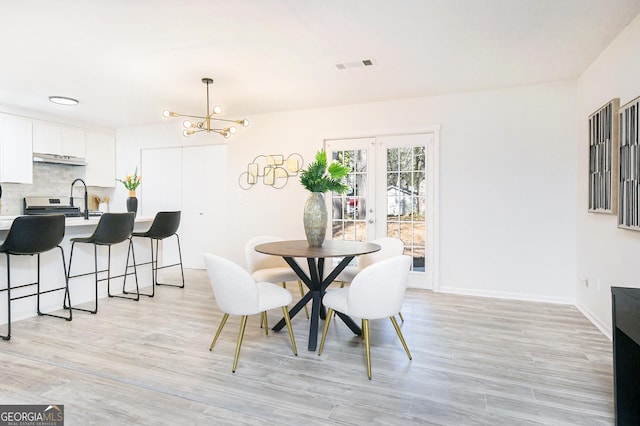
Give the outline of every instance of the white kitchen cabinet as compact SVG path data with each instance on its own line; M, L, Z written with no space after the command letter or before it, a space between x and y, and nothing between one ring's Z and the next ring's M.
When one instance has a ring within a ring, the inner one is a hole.
M61 147L62 155L66 155L83 158L86 156L86 139L85 141L86 134L84 129L64 126L61 129Z
M26 183L29 184L33 183L32 162L32 120L7 114L0 114L0 182Z
M33 127L33 152L37 153L52 154L79 157L85 157L85 133L84 129L35 120Z
M207 145L190 147L143 149L141 153L141 174L145 177L140 189L140 203L142 216L154 216L158 211L181 210L181 225L179 230L184 268L205 269L202 254L206 252L226 256L227 216L229 212L229 204L227 198L227 145ZM163 256L167 263L174 263L178 255L171 241L164 246Z
M88 131L86 132L85 147L86 172L85 179L88 186L107 187L115 187L116 181L115 169L116 155L116 143L115 136L108 134Z

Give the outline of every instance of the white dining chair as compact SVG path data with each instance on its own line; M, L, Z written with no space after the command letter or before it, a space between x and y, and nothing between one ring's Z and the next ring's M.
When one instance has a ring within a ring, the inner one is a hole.
M238 265L224 258L208 253L204 253L204 261L217 305L224 315L209 348L211 352L230 314L242 316L233 363L232 372L236 371L241 346L248 316L260 313L261 315L268 310L281 307L288 330L294 355L298 354L288 312L288 306L292 300L292 296L289 291L271 283L265 282L256 282L247 271Z
M346 315L362 319L362 330L365 346L368 379L372 379L371 366L369 328L369 320L385 318L390 318L392 323L409 359L412 357L394 315L400 310L405 295L407 279L411 264L411 257L404 255L400 255L377 262L365 268L356 275L349 286L328 291L323 298L323 304L328 309L323 332L319 348L318 355L322 353L333 311L339 312Z
M295 271L290 267L282 257L269 255L257 252L255 249L256 245L284 240L278 237L264 235L251 238L245 245L245 255L247 267L253 278L257 281L268 282L276 284L281 283L282 287L286 289L286 282L293 281L297 281L301 297L305 295L303 285ZM309 313L306 304L304 308L307 319L309 319Z
M348 266L336 277L336 281L341 282L340 287L344 287L344 283L351 283L356 275L365 268L375 263L395 256L401 256L404 252L404 244L401 239L392 237L382 237L369 242L377 244L382 248L379 251L360 256L358 257L358 266ZM398 314L402 322L404 322L404 318L400 310Z

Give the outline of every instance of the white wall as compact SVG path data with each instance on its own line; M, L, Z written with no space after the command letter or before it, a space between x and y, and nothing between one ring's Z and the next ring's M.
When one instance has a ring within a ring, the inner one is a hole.
M577 82L578 99L577 136L578 152L577 233L578 277L587 281L588 287L583 283L577 283L577 306L603 330L610 335L611 323L611 286L640 287L640 269L637 265L640 252L640 232L618 229L616 215L588 213L588 135L587 130L588 116L614 97L619 97L621 106L640 95L640 19L640 14L632 22L582 75Z
M250 117L251 125L228 141L229 169L229 221L230 237L228 254L235 261L244 265L243 244L256 234L273 234L288 238L304 238L302 210L307 194L295 178L281 191L259 184L247 191L240 189L236 180L255 156L262 154L288 154L298 151L308 162L322 145L323 139L376 135L440 124L440 290L492 296L573 303L575 291L576 252L575 241L576 142L575 137L575 83L565 82L527 87L388 102L258 115ZM140 148L159 145L183 144L179 119L171 124L118 130L118 174L131 170ZM215 135L196 135L188 142L198 144L220 138Z

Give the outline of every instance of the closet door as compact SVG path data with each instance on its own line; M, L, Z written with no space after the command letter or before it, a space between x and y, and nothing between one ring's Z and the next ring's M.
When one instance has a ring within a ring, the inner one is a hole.
M183 166L182 170L183 186L182 232L181 239L184 233L184 241L182 248L184 266L190 268L204 269L203 253L207 252L219 255L225 256L227 252L227 213L231 207L227 195L227 145L207 145L196 147L183 147L182 160Z
M208 252L219 255L226 255L226 246L227 212L230 207L226 197L227 187L227 148L223 145L207 145L203 146L148 149L142 150L141 169L144 183L141 187L141 216L153 217L159 211L181 210L181 225L178 232L180 239L184 268L204 269L203 253ZM174 263L177 258L177 246L171 237L163 246L163 255L164 263Z
M141 155L141 174L144 183L138 188L140 199L140 216L153 218L158 211L182 210L182 189L183 185L182 172L182 148L159 148L157 149L143 149Z

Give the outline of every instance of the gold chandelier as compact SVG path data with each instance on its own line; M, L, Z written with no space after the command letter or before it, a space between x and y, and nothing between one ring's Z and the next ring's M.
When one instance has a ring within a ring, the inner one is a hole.
M202 83L206 84L207 98L207 111L206 116L200 116L176 113L165 109L162 114L164 118L175 117L186 117L202 121L193 121L188 119L183 122L183 136L189 136L199 132L214 132L228 138L237 132L237 128L233 125L220 128L211 127L214 125L213 121L220 121L237 124L247 127L249 123L247 119L233 120L213 117L213 115L220 114L222 110L220 106L216 105L210 110L209 95L209 85L213 83L213 79L209 78L202 78Z

